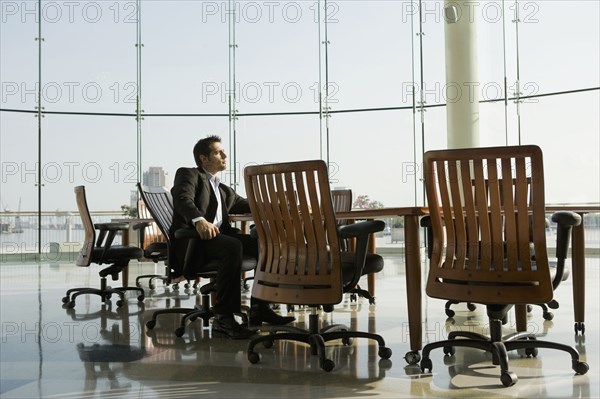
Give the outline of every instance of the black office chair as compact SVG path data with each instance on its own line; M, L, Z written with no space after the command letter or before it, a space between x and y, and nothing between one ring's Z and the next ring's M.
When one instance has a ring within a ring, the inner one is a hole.
M165 238L155 222L140 222L134 226L134 229L138 229L140 233L139 245L144 251L143 259L158 263L162 262L166 265L164 274L147 274L136 276L136 286L141 287L143 279L148 279L148 285L151 290L156 288L156 282L159 281L164 285L169 286L171 282L170 269L168 265L168 248ZM137 207L139 219L151 219L153 218L144 201L140 198ZM164 186L156 189L164 191L169 196L170 194ZM174 283L173 288L177 289L178 285Z
M113 288L107 285L106 277L110 275L113 281L118 280L119 275L129 264L130 260L138 259L143 256L143 252L140 248L132 246L112 245L116 234L129 229L128 223L93 223L88 208L84 186L77 186L75 189L76 201L84 229L85 236L83 245L76 262L77 266L88 267L91 263L111 265L98 272L101 278L101 285L99 289L86 287L68 289L61 301L69 308L74 308L76 297L85 294L100 295L102 303L107 303L113 294L118 295L120 299L115 303L119 307L125 303L125 292L130 291L139 292L138 301L143 302L145 297L144 290L138 287L121 287ZM98 235L95 234L98 229Z
M320 368L330 372L336 364L325 356L325 342L338 339L344 344L349 344L353 338L367 338L377 341L379 357L389 359L391 352L380 335L369 332L350 331L345 325L334 325L321 329L317 308L322 307L325 312L331 312L334 306L342 301L343 294L352 290L364 274L380 272L383 268L383 259L378 255L367 258L367 248L370 235L384 229L384 222L379 220L369 221L342 226L337 226L329 185L327 169L323 161L317 160L245 167L245 185L259 240L259 263L256 270L252 293L253 297L272 303L284 303L294 305L305 305L311 307L308 331L291 326L272 329L270 334L252 339L249 344L247 356L250 363L257 363L261 357L254 349L261 342L269 348L275 340L292 340L311 345L311 353L319 356ZM356 238L356 251L340 251L340 240Z
M194 267L193 263L194 245L199 239L196 230L191 227L177 230L175 234L176 238L189 240L183 269L195 269L197 279L204 278L210 279L210 282L199 287L201 298L201 303L192 308L175 308L161 309L154 312L151 319L146 324L147 329L154 329L159 315L166 314L183 314L179 327L174 332L180 338L185 332L185 327L188 320L192 321L201 318L205 327L209 325L209 319L214 316L210 304L210 295L215 289L215 281L219 264L214 260L206 262L200 267ZM152 217L156 222L166 240L168 255L169 260L171 255L171 244L168 233L171 226L173 214L173 202L169 192L156 187L146 187L138 183L137 185L140 195ZM256 259L245 256L242 265L242 272L246 272L254 269L256 265ZM243 320L247 325L247 314L240 314ZM198 279L193 285L194 289L198 288ZM189 281L185 283L186 289L190 287ZM169 277L173 271L169 265Z

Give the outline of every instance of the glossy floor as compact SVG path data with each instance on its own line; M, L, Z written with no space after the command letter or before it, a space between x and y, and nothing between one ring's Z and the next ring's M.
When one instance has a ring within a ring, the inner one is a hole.
M569 279L556 292L561 305L552 321L544 321L538 308L529 315L529 329L545 339L572 344L591 368L587 375L574 375L568 353L541 349L537 358L523 358L510 353L510 367L519 377L518 383L508 389L501 385L498 366L492 366L491 357L478 350L458 349L454 357L445 358L441 350L432 351L433 373L421 373L419 366L408 366L403 357L409 350L405 293L404 266L401 256L386 256L385 270L377 276L377 302L372 307L365 301L352 302L347 299L326 317L326 322L346 323L357 329L377 331L393 351L391 361L379 361L375 344L358 338L348 347L335 342L328 345L327 354L337 365L331 373L324 372L304 345L282 342L269 349L259 346L262 358L258 364L250 364L246 356L247 341L234 341L214 335L197 320L188 327L183 338L175 338L176 317L163 317L151 332L144 326L154 310L174 306L194 306L198 297L183 290L169 292L162 287L149 291L142 307L132 297L123 308L102 307L98 297L87 295L79 297L74 312L63 308L61 300L67 287L100 285L96 267L78 268L71 263L3 263L0 267L2 337L0 355L0 397L5 398L130 398L185 398L189 397L300 398L503 397L596 398L600 396L599 299L599 258L587 258L586 329L584 337L575 335L573 326L572 287ZM482 305L472 312L460 304L452 322L446 319L441 300L424 299L424 343L444 338L450 329L463 328L479 330L488 328ZM130 268L131 278L154 270L154 265L133 263ZM308 320L308 312L302 309L294 311L299 326ZM512 317L505 326L508 333L515 323Z

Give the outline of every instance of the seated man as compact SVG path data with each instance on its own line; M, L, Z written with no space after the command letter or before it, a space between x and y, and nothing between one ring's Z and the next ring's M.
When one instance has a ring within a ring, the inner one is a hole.
M198 141L192 150L198 168L179 168L176 173L173 187L171 191L174 204L174 212L172 224L169 234L175 252L172 257L173 269L179 271L180 276L175 276L175 282L186 279L193 280L196 274L194 270L182 270L188 240L177 240L174 234L177 229L194 226L201 240L197 247L196 264L215 259L219 261L216 283L216 302L213 309L216 317L213 323L213 331L225 334L232 339L242 339L252 337L256 332L238 324L233 315L241 311L241 270L243 254L258 257L258 244L256 240L232 227L228 221L228 213L250 213L248 201L237 194L232 188L220 183L217 174L226 169L226 155L219 136L209 136ZM275 325L288 324L296 319L293 317L284 317L275 313L266 302L251 298L250 325L259 325L263 322Z

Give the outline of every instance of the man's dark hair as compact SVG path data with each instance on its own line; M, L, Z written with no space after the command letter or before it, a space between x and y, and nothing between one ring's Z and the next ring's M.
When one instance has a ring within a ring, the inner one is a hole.
M193 149L194 158L197 166L201 166L200 155L204 155L208 157L211 151L211 145L216 142L221 142L221 137L214 135L212 135L200 140L196 144Z

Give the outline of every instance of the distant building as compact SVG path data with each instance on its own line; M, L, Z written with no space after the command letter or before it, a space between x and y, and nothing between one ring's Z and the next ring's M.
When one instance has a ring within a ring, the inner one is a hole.
M143 173L143 184L150 187L159 187L166 186L165 181L166 183L166 174L163 168L155 166L150 166L148 170Z

